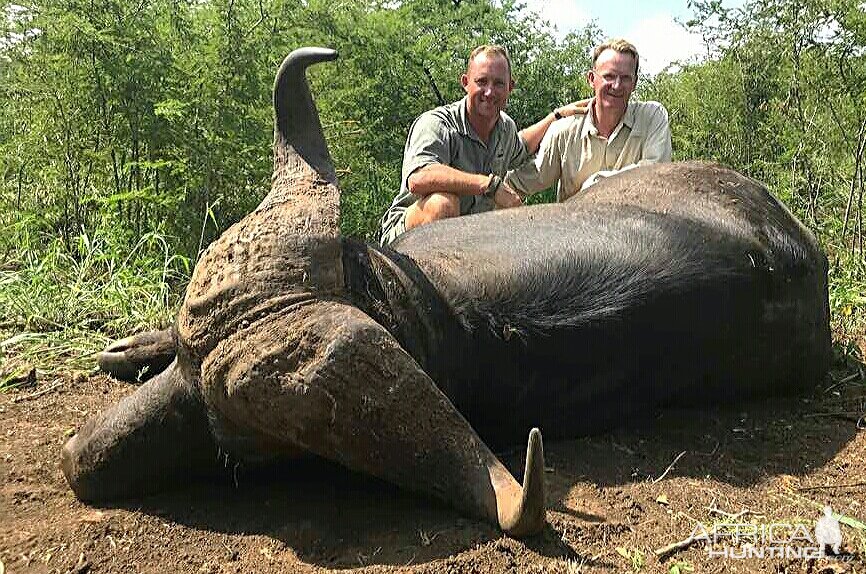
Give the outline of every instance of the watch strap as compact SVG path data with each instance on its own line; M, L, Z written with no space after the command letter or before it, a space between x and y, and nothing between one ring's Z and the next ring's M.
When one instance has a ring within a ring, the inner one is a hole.
M490 174L490 179L488 183L487 187L483 194L483 196L493 200L496 193L503 181L501 177L495 174Z

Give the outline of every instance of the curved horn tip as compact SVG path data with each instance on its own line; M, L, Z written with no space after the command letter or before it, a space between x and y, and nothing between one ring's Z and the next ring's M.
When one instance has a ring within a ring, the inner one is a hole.
M109 375L116 379L127 382L132 382L136 380L137 374L137 368L128 358L125 351L119 351L107 350L97 354L97 364L100 371Z
M534 428L530 431L528 439L524 479L523 485L525 493L528 486L535 489L535 485L531 484L527 485L533 481L540 480L543 488L544 460L543 442L541 433L538 428Z
M303 69L320 62L327 61L334 61L338 56L338 52L330 48L314 47L304 47L293 50L286 58L281 66L281 70L291 67L299 66Z
M538 427L533 427L530 431L528 441L528 447L532 447L533 445L537 445L536 448L543 448L541 431Z
M99 354L110 353L117 353L122 352L128 350L132 346L134 342L134 336L129 336L111 343Z
M543 531L546 521L546 498L544 480L544 457L541 433L538 428L533 428L529 434L527 448L525 470L520 503L511 516L499 525L508 536L520 538L533 535Z

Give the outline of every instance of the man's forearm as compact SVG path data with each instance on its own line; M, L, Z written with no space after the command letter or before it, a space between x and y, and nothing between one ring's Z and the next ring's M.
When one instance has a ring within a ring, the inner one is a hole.
M538 122L520 131L519 134L523 140L530 154L535 153L538 149L541 142L550 125L557 119L552 111Z
M530 154L535 153L538 149L543 138L551 124L556 120L556 113L558 112L560 118L569 117L576 114L583 114L587 112L589 99L576 101L556 109L552 112L548 114L538 122L520 131L520 136L523 140Z
M489 174L471 174L443 164L430 164L417 170L410 175L407 182L409 191L415 195L421 197L438 192L445 192L457 195L480 195L486 190L490 180Z

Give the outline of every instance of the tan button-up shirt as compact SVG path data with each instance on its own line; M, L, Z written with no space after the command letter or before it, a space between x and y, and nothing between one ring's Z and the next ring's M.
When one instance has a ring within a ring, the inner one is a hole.
M535 158L509 173L505 181L524 196L541 191L557 183L557 201L563 201L602 178L618 172L645 164L670 161L672 152L670 128L666 109L657 101L630 102L622 119L609 138L601 137L593 122L592 113L564 118L553 123L545 135Z

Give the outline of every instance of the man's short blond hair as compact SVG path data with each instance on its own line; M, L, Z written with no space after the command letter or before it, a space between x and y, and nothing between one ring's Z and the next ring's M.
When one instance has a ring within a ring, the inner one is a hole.
M467 72L472 62L478 55L483 54L489 57L494 55L502 57L506 60L509 76L512 76L511 58L506 47L499 45L485 44L479 46L472 50L467 61Z
M637 77L639 66L639 55L635 46L622 38L617 38L615 39L610 39L595 47L592 54L592 66L595 70L596 61L604 50L611 49L620 53L630 54L634 57L635 63L635 77Z

